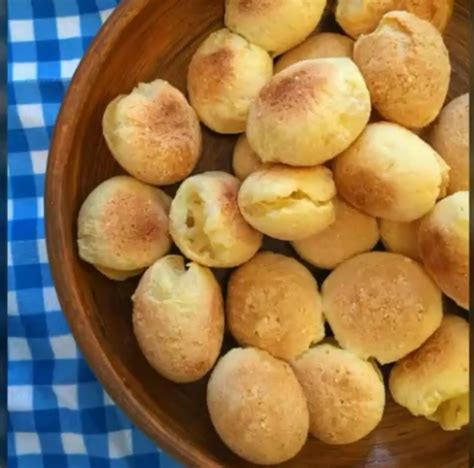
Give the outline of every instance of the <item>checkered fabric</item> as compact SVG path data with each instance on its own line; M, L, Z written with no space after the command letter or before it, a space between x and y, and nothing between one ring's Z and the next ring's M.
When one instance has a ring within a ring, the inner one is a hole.
M58 110L71 77L90 41L116 5L118 0L8 0L9 27L8 46L8 361L8 405L9 411L8 468L109 468L179 466L176 462L160 451L130 423L104 392L78 350L59 306L48 265L45 242L43 199L44 182L49 143Z

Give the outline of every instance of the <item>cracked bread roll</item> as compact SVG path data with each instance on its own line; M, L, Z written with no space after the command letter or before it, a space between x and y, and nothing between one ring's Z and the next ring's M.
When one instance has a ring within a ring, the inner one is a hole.
M230 268L241 264L252 258L259 249L262 242L262 234L255 230L245 221L238 208L237 199L240 183L238 179L228 173L216 171L212 171L188 177L180 186L171 204L170 217L170 233L176 245L186 257L205 266L213 267Z
M401 254L411 258L417 261L421 261L418 246L418 230L421 219L406 223L379 219L379 229L382 242L386 250L392 252Z
M119 96L108 105L104 113L102 123L104 137L112 154L117 161L129 174L146 183L157 185L169 185L184 179L192 172L201 154L202 140L201 131L196 114L182 93L165 81L159 79L149 83L139 83L130 94Z
M454 99L443 108L436 123L433 128L430 135L430 143L448 165L450 168L448 192L450 194L460 191L464 191L469 189L469 94L467 93Z
M278 55L302 42L317 26L322 16L327 0L226 0L225 5L225 24L231 30L241 35L251 42L265 49L272 55Z
M168 206L170 198L159 189L145 184L128 176L117 176L104 181L91 192L81 206L78 217L78 244L80 257L85 261L92 264L103 274L113 280L123 280L139 274L146 268L167 253L171 245L169 233Z
M216 132L226 134L239 133L245 130L250 103L254 100L260 90L269 80L273 73L273 61L266 51L224 28L212 33L199 47L193 56L189 66L187 83L190 102L205 125Z
M397 403L406 408L415 416L423 416L432 421L436 422L445 430L457 430L469 423L469 325L467 321L457 316L448 314L444 316L441 326L421 347L394 365L390 373L389 386L393 398Z
M360 134L368 122L371 110L369 93L363 78L356 65L348 58L340 57L308 60L294 64L273 76L269 83L262 89L255 101L251 104L247 125L247 137L251 146L263 162L278 162L294 166L315 166L333 158L348 147Z
M448 52L441 35L430 23L410 13L402 11L392 11L384 15L374 32L359 37L354 46L353 59L359 68L366 82L374 108L387 120L392 121L409 128L422 128L434 121L441 109L448 92L451 70Z
M233 151L232 163L233 171L237 178L242 181L250 174L261 168L263 164L258 156L249 145L246 135L243 133L238 138Z
M382 376L375 363L360 359L355 354L333 345L323 343L312 348L294 360L291 364L298 380L302 386L307 399L310 417L310 434L327 444L349 444L361 439L375 429L382 419L385 403L385 389Z
M466 190L451 195L438 202L432 211L422 219L419 227L418 238L418 244L420 255L426 269L444 293L465 309L469 310L469 194Z
M321 231L335 221L335 212L332 200L336 194L336 190L331 171L323 166L299 168L280 165L273 165L254 172L245 179L240 188L238 196L238 204L243 217L257 230L271 237L283 240L291 240L302 239Z
M281 463L293 457L301 450L307 439L309 423L308 407L304 393L291 368L288 364L273 357L264 351L253 348L234 348L219 360L210 377L207 389L207 405L213 426L225 444L234 452L249 462L264 465L272 465Z
M274 73L277 73L295 63L305 60L321 58L342 57L352 58L352 53L354 41L350 38L341 34L327 32L323 32L311 36L302 43L284 54L277 61L274 67Z
M204 376L213 366L220 352L224 331L224 316L223 301L220 287L210 269L192 262L185 266L185 259L178 255L169 255L155 262L144 274L133 296L133 328L139 346L150 365L162 376L177 383L193 382Z
M412 132L396 124L387 122L376 122L368 125L360 137L344 152L336 158L332 166L334 177L339 195L356 208L372 216L399 222L410 222L420 218L433 208L443 186L442 168L437 153L425 142Z
M344 261L357 254L372 250L379 240L379 233L376 219L361 212L352 207L337 196L333 200L335 211L335 221L321 232L306 238L292 242L292 246L300 257L318 268L327 269L332 269Z
M323 313L340 345L362 358L375 358L381 365L396 361L418 348L440 326L442 315L442 293L420 265L411 259L398 254L383 252L370 252L358 255L348 260L333 270L322 285Z
M293 258L270 252L260 252L255 257L232 273L228 284L226 305L227 323L230 331L239 344L251 346L266 350L274 356L286 360L292 359L309 348L311 343L315 343L324 338L325 331L317 282L306 268Z

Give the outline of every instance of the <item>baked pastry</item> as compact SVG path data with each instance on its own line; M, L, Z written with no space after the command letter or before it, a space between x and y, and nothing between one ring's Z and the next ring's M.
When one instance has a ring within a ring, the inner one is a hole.
M324 323L321 311L321 303L317 284L311 273L301 264L293 258L270 252L260 252L255 257L232 273L228 284L226 306L227 323L230 331L239 344L253 346L266 350L274 356L288 361L309 348L310 344L320 341L324 336Z
M316 27L320 20L326 4L326 0L313 0L309 2L305 0L272 0L268 1L254 0L225 0L225 23L228 28L243 36L253 43L265 49L272 55L278 55L302 42Z
M399 222L410 222L420 218L432 209L440 193L443 181L438 157L434 150L418 136L397 124L386 122L376 122L368 125L360 137L344 152L336 158L332 166L338 194L355 207L372 216Z
M379 240L379 233L376 219L352 207L337 196L333 200L335 211L335 221L325 229L318 233L306 238L292 242L292 246L300 257L318 268L327 269L332 269L344 261L357 254L372 250Z
M273 165L258 170L249 175L243 182L239 191L238 202L241 213L248 223L261 232L271 237L283 240L291 240L302 239L321 231L335 221L335 212L332 200L336 194L335 186L330 169L323 166L308 167L302 168L279 165Z
M233 171L237 178L242 181L251 173L261 168L263 164L258 156L249 145L245 132L239 136L234 147L232 161Z
M302 43L287 52L278 59L274 67L274 72L277 73L295 63L305 60L321 58L342 57L352 58L352 52L354 41L350 38L344 35L330 32L323 32L311 36Z
M421 261L419 254L418 243L418 230L421 219L406 223L379 219L379 229L382 242L386 250L404 255L418 261Z
M193 56L189 66L187 83L190 102L205 125L216 132L227 134L244 132L250 104L255 98L261 89L269 80L273 73L273 63L271 58L265 50L249 42L244 38L224 28L212 33L199 47Z
M85 261L92 264L105 275L112 279L121 280L139 274L147 267L167 253L171 245L166 203L170 198L159 189L145 184L128 176L115 176L99 184L88 196L81 206L78 217L78 244L80 257Z
M224 172L212 171L188 177L180 186L172 203L170 213L170 233L177 246L186 257L205 266L227 268L236 266L249 260L260 249L263 235L248 225L240 213L237 202L237 196L240 185L238 179Z
M347 148L360 134L368 122L371 110L369 94L363 78L354 62L347 57L306 60L295 64L273 76L269 83L262 89L255 101L251 104L247 125L247 137L251 146L263 162L278 162L294 166L313 166L324 162L334 157Z
M429 140L433 147L450 167L448 193L451 194L460 191L464 191L469 189L469 94L467 93L454 99L442 110L438 119L431 132Z
M224 318L223 301L220 287L211 271L207 268L192 262L185 266L185 259L177 255L169 255L160 259L149 268L141 279L133 297L133 328L138 343L145 357L153 368L164 377L178 383L192 382L201 378L212 368L220 352L224 330Z
M441 32L443 32L447 25L452 15L454 3L454 0L397 0L397 10L405 10L423 19L428 21Z
M424 416L430 420L436 422L445 430L456 430L468 424L469 420L469 326L468 322L457 316L449 314L444 316L440 327L421 347L394 365L390 373L389 386L393 399L399 404L405 407L415 416Z
M365 79L374 108L386 119L410 128L422 128L434 121L441 109L448 92L451 69L448 52L439 31L427 21L421 19L413 14L402 11L391 11L383 16L374 32L359 37L354 45L353 58Z
M104 137L112 154L117 161L129 174L146 183L157 185L167 185L175 183L185 178L191 173L197 162L201 153L202 139L200 126L196 114L182 93L166 81L158 79L150 83L140 83L127 95L120 95L108 104L104 113L102 123Z
M442 301L441 292L419 264L407 257L397 254L385 252L371 252L358 255L348 260L333 270L322 285L323 314L328 322L339 344L364 359L372 357L382 364L397 361L419 347L440 326L442 315Z
M310 417L310 433L318 439L328 444L348 444L361 439L371 432L381 421L385 404L385 390L382 376L376 364L359 358L351 352L330 344L323 343L312 348L294 360L291 364L298 380L302 386L307 399Z
M302 389L289 365L273 357L264 351L253 348L234 348L220 359L212 373L207 388L207 405L213 426L225 444L234 452L249 462L265 465L271 465L281 463L295 456L303 446L307 438L309 422L309 417L306 399Z
M451 195L438 202L434 208L421 222L419 228L418 239L420 256L427 270L444 293L465 309L469 310L469 194L466 190Z

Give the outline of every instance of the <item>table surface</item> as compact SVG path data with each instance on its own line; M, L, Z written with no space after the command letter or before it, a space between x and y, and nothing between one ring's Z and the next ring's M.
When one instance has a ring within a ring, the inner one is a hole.
M129 421L115 405L95 378L77 347L59 306L48 264L45 240L43 198L45 173L49 144L57 113L72 75L89 43L117 4L119 0L8 0L8 282L8 466L24 468L82 468L175 467L180 466L160 450Z

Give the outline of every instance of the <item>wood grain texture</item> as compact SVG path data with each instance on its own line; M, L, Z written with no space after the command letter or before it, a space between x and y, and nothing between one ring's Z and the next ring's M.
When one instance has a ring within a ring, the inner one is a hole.
M48 163L45 206L48 248L53 275L61 304L76 339L90 365L110 395L138 426L162 447L183 461L186 466L214 467L221 466L250 466L226 449L212 428L205 404L206 379L190 385L177 385L167 381L155 373L142 356L132 334L130 297L136 285L136 279L121 283L109 281L78 258L76 243L76 219L80 205L91 190L104 179L123 172L111 157L101 133L101 120L106 104L118 94L129 92L138 81L148 81L157 77L166 79L185 92L186 67L196 47L209 33L222 26L223 0L123 0L94 41L74 77L58 118ZM332 447L310 439L298 457L282 466L295 467L373 467L460 468L468 465L468 431L444 432L431 422L410 416L407 411L388 400L384 420L373 433L359 442L346 446ZM453 66L450 99L469 90L468 15L468 0L458 0L453 17L445 35ZM230 159L235 137L221 136L204 129L204 152L195 172L211 169L231 170ZM265 247L294 255L289 245L267 239ZM326 14L320 29L335 30L334 20ZM229 271L217 271L224 288ZM232 347L232 340L227 338L223 349ZM315 271L319 282L325 275ZM168 191L173 194L176 186Z

